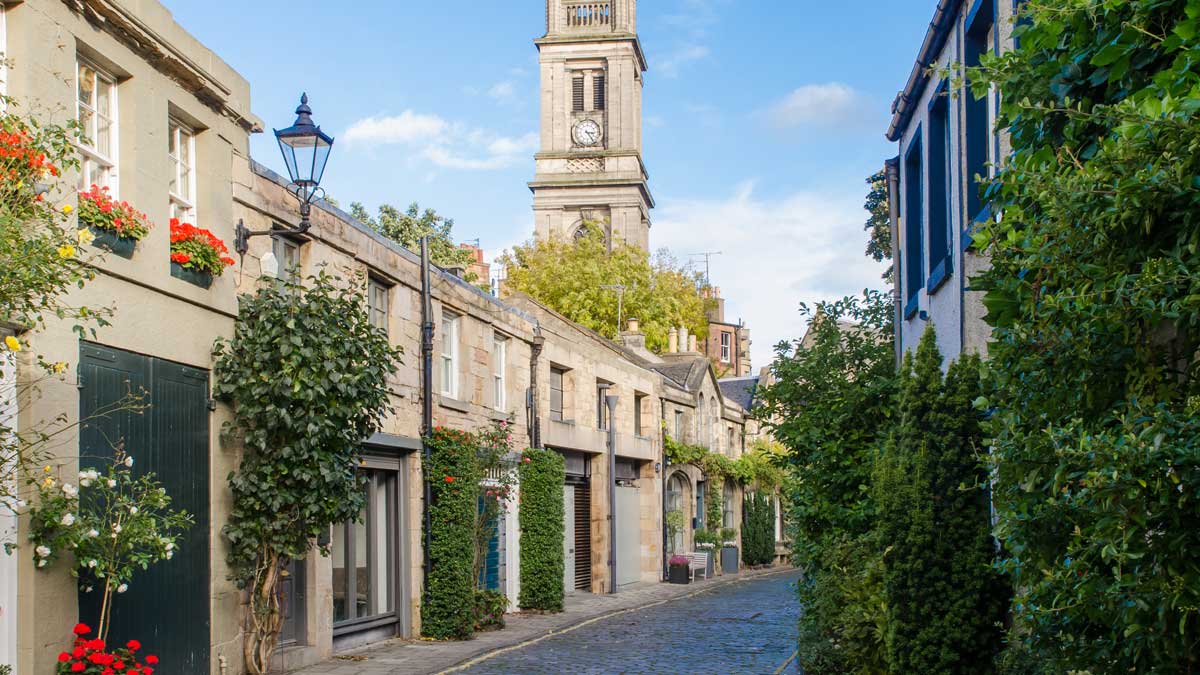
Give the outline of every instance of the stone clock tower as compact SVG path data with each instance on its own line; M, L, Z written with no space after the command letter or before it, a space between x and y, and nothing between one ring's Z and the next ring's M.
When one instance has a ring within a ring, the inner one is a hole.
M636 0L547 0L547 35L534 41L539 50L541 89L541 149L536 155L536 177L528 184L533 193L536 237L577 237L587 220L603 228L610 245L622 241L649 250L649 212L654 203L647 184L648 176L642 160L642 88L646 62L636 31Z

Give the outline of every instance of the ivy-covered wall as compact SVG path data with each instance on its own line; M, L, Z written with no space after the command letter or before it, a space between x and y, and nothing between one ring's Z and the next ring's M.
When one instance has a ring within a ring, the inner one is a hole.
M521 609L557 612L563 610L564 553L563 549L564 527L563 485L565 480L565 467L563 457L553 450L529 449L524 452L519 468L521 504L519 519L521 535L520 556L521 585L519 603Z
M427 534L430 566L427 585L422 604L422 632L424 636L439 639L464 639L470 637L474 629L475 581L473 577L478 489L481 476L474 440L469 433L436 427L426 442L430 449L430 456L425 466L426 475L432 485L431 515L431 530Z

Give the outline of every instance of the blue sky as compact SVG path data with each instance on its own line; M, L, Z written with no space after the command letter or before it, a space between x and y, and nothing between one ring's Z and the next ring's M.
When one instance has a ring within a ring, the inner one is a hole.
M752 331L755 367L768 364L774 343L803 333L797 305L881 286L879 266L863 257L864 181L896 149L883 138L891 100L906 80L934 8L934 0L862 0L834 3L811 0L642 0L639 9L639 31L649 64L644 93L645 157L658 207L652 216L651 248L668 248L682 260L699 251L723 251L712 259L712 278L728 300L727 319L744 319ZM290 125L300 91L308 91L316 120L338 139L323 184L342 204L419 203L454 219L459 240L479 239L490 256L532 235L531 196L525 184L532 176L538 118L537 52L532 40L545 32L543 0L432 2L413 0L359 0L337 3L308 0L162 0L180 23L251 82L253 109L270 128ZM254 157L280 171L282 164L269 130L251 141Z

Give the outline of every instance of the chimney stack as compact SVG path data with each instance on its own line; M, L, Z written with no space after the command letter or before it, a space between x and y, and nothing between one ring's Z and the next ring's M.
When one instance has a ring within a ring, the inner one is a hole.
M677 328L673 327L669 329L668 340L668 353L674 354L678 353L679 343L679 332Z

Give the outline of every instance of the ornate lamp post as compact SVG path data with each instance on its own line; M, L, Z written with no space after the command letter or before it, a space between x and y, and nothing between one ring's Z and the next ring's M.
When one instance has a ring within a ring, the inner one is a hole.
M334 139L326 134L314 123L306 94L302 94L300 104L295 111L297 118L291 127L273 130L286 164L291 183L288 188L300 202L300 223L296 228L255 231L250 231L240 220L235 230L235 250L243 257L248 250L248 240L255 236L285 234L303 234L309 230L312 201L325 195L320 185Z

